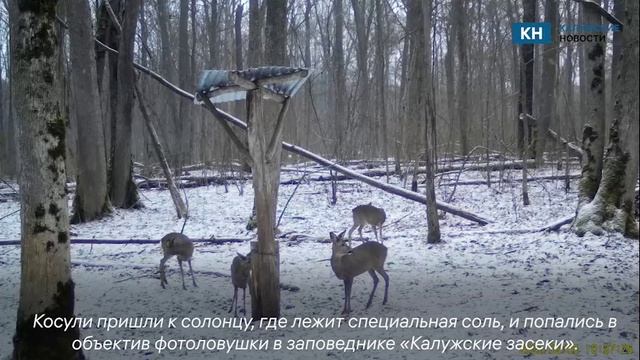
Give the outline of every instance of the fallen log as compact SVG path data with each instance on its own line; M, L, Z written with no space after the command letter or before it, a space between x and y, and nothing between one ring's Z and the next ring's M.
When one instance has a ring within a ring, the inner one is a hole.
M402 188L377 181L371 178L352 171L305 149L295 145L286 142L282 142L282 147L286 150L314 161L342 174L361 181L379 189L426 205L426 197ZM134 67L144 73L150 76L164 86L193 103L195 99L194 95L182 89L170 82L160 75L144 66L134 62ZM441 202L437 202L437 207L441 210L480 224L485 225L491 222L490 220L469 212ZM219 109L218 108L217 115L222 117L222 120L227 122L246 131L247 129L247 124L239 119ZM110 52L117 53L117 51L96 40L96 42Z
M154 267L147 266L128 263L126 264L104 263L97 263L82 261L72 261L71 266L81 266L91 268L101 268L124 269L143 270L154 274L158 273L158 268L154 266ZM194 273L207 276L231 278L230 274L213 271L199 270L194 270ZM287 291L296 292L300 290L298 286L280 283L280 288ZM170 273L177 272L177 269L168 268L167 271ZM135 277L130 278L124 280L131 280ZM148 277L156 277L152 275ZM120 280L116 282L122 282Z
M442 183L438 186L444 186L467 185L487 185L488 182L485 180L473 180L471 181L466 181L452 182ZM567 178L565 175L559 175L555 176L546 176L532 177L528 178L528 181L534 181L557 180L563 180ZM502 182L504 183L517 182L521 182L523 179L503 179ZM569 179L577 179L582 176L579 174L573 174L569 175Z
M566 217L549 224L543 227L540 231L557 231L563 226L571 223L576 215L572 215L567 217Z
M123 240L103 239L71 239L71 244L117 245L131 244L134 245L159 244L160 240L142 239L127 239ZM241 243L250 241L250 239L232 238L216 238L212 239L191 239L195 243L200 243L218 245L229 243ZM4 241L0 241L0 246L19 245L21 244L20 240L8 240Z
M205 185L223 185L226 183L233 181L245 181L250 180L250 177L242 176L197 176L187 175L176 178L176 181L180 182L180 188L188 188ZM146 179L137 183L138 188L150 189L153 188L167 188L167 183L166 179L152 178L150 179Z
M510 161L506 162L495 162L487 164L469 165L460 165L442 166L438 168L437 173L442 173L454 171L496 171L508 169L517 170L522 170L524 163L521 161ZM535 166L535 160L527 160L527 166ZM424 171L424 169L419 169L419 171Z

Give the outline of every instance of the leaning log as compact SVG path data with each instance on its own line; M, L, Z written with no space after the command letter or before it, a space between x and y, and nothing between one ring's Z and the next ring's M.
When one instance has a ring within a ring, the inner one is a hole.
M188 218L188 210L175 184L162 146L144 102L143 96L136 83L134 83L134 88L140 111L143 116L145 124L151 139L155 151L163 171L170 194L176 209L178 219L184 218Z
M284 142L282 142L282 147L286 150L314 161L340 173L392 194L400 196L426 205L426 197L420 194L412 192L403 188L380 182L366 176L359 174L332 162L327 159L298 146ZM195 96L173 84L157 73L141 65L134 62L134 67L140 71L150 76L175 93L193 102L195 100ZM485 225L491 222L491 220L469 212L441 202L437 202L437 207L441 210L463 218L481 225ZM219 109L218 114L225 121L246 131L247 129L247 124L235 117ZM117 51L96 40L99 45L111 52L117 53Z

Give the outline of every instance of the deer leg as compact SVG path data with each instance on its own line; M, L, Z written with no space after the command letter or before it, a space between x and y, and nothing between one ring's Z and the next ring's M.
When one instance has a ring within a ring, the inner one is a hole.
M179 266L181 274L183 289L186 290L186 288L184 280L184 273L182 264L182 260L178 260L179 264Z
M194 287L198 287L197 286L195 279L194 274L191 263L191 259L188 260L189 269L191 274L192 280Z
M351 311L350 303L351 291L352 287L353 279L347 279L349 280L345 280L345 284L346 290L345 288L346 296L346 300L345 298L346 304L346 314L348 317Z
M232 300L230 308L228 312L229 313L233 312L234 304L236 302L237 294L237 287L234 286L234 293L232 297Z
M161 284L162 288L165 288L165 284L168 284L165 273L165 264L168 258L166 256L162 258L160 262L160 276Z
M348 314L347 307L347 300L349 295L348 290L348 280L345 279L344 282L344 304L343 308L342 315Z
M383 301L383 305L387 303L388 294L389 278L385 270L381 267L382 268L376 269L380 274L383 278L385 282L385 288Z
M378 237L378 231L376 226L374 225L372 225L372 226L374 233L375 238L378 243L380 241Z
M246 288L243 288L243 307L242 312L246 317Z
M379 228L380 236L380 241L382 245L383 242L383 238L382 231L383 225L381 224Z
M365 225L360 225L358 228L358 230L361 242L362 241L364 241L364 239L362 234L362 230L364 226Z
M349 246L351 246L352 233L357 227L358 226L357 223L354 223L354 224L350 229L348 233Z
M369 270L369 276L370 274L372 279L373 277L373 290L371 290L371 295L369 295L369 301L367 301L367 310L371 305L371 301L373 301L373 296L376 292L376 288L378 287L378 277L376 276L376 272L372 269L373 270Z

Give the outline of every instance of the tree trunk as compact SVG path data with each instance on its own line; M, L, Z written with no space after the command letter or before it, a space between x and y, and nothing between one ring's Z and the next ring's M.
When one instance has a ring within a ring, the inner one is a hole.
M377 134L378 136L376 140L382 141L382 155L385 161L385 166L387 173L389 173L388 154L388 140L387 127L386 104L386 98L385 93L386 85L387 53L385 45L384 20L383 11L384 13L384 7L381 0L376 0L375 4L376 18L376 56L375 60L376 68L376 110L378 122L380 123L380 130L381 134ZM387 181L389 180L387 176Z
M158 29L160 40L160 51L159 55L160 67L160 71L171 81L176 81L175 70L172 51L172 45L170 37L171 32L169 11L167 7L167 0L157 0L157 15ZM160 114L162 118L161 122L166 128L168 133L179 134L181 125L179 121L177 110L177 103L175 97L163 95L166 100L161 106L163 110ZM167 140L167 146L170 156L169 161L176 170L179 166L179 156L181 149L181 144L179 136L170 136Z
M112 176L111 199L114 205L121 208L128 208L139 206L137 189L132 179L132 152L131 148L132 136L133 106L134 96L133 85L135 81L133 63L135 30L137 23L137 17L140 6L141 0L128 0L125 5L124 17L122 23L122 28L117 65L117 99L116 116L117 120L114 153L112 160Z
M220 37L219 33L220 25L218 0L210 0L212 4L208 4L208 0L204 2L206 15L205 16L208 39L208 51L209 49L208 63L207 67L214 69L218 67L219 59L218 54L220 50ZM210 5L210 12L209 10Z
M469 148L467 135L468 127L469 101L468 92L469 84L468 80L469 72L469 63L467 55L467 26L468 20L466 15L467 11L467 0L460 0L453 3L455 15L455 20L456 36L457 42L456 46L458 53L459 66L458 83L458 115L460 130L460 149L463 156L468 154Z
M523 45L521 51L522 60L520 66L521 70L520 79L520 96L518 120L518 142L520 153L523 159L522 178L522 198L524 206L528 206L530 202L528 191L528 168L527 160L531 158L532 144L535 135L533 127L530 120L533 115L533 94L534 50L533 45ZM535 0L524 0L523 22L535 22L536 18L536 7Z
M263 17L259 2L258 0L249 0L249 33L248 46L247 63L249 67L256 67L263 64ZM237 34L238 30L241 33L242 28L241 23L241 17L239 20L237 10L236 11L236 44L241 44L241 35ZM237 69L243 68L242 63L242 59L239 60L236 58ZM240 11L240 15L242 12L241 5L239 5Z
M189 34L188 30L189 14L189 0L179 0L179 6L178 41L178 72L179 86L184 89L192 87L189 83L190 73L191 72L189 58ZM178 102L178 117L175 122L178 128L179 150L179 159L177 170L179 172L183 166L190 162L192 148L191 129L193 121L191 114L191 110L192 104L184 102Z
M13 359L30 360L52 359L57 360L84 359L82 352L73 350L71 345L79 336L79 330L76 326L67 330L55 327L42 327L34 325L35 316L41 314L47 317L69 320L74 319L74 284L71 278L67 199L65 191L65 127L66 123L57 86L61 75L57 72L58 40L56 33L56 1L39 1L36 6L30 1L17 1L12 4L15 8L16 21L12 30L11 71L15 82L16 112L21 121L19 138L21 161L20 181L21 195L21 275L19 304L17 315Z
M520 101L518 105L518 114L517 118L518 126L517 136L519 153L523 154L523 159L530 158L531 143L534 136L533 129L528 118L521 119L520 114L524 113L533 116L533 95L534 61L534 46L529 44L521 46L520 83ZM524 9L522 22L536 22L536 5L535 0L524 0ZM527 138L525 142L525 135Z
M602 175L605 131L605 57L605 41L593 41L586 47L585 62L587 95L586 124L583 134L583 143L585 155L582 159L582 177L579 184L579 196L578 211L585 204L590 202L594 197L598 189ZM584 20L586 24L601 24L601 18L599 13L591 7L583 4Z
M371 150L370 146L372 138L371 136L374 126L370 116L369 82L368 59L368 52L369 32L365 7L370 2L359 0L351 0L354 16L354 21L356 36L356 62L358 72L356 90L356 120L355 129L357 129L352 135L351 141L356 145L355 156L371 155ZM359 155L356 149L364 149Z
M346 99L347 90L346 89L345 63L344 56L343 33L344 29L344 21L343 0L334 0L335 36L332 64L334 76L334 83L336 94L345 94L345 96L336 96L335 99L334 119L335 141L333 145L334 155L335 159L342 159L344 155L343 143L345 138L345 124L347 120Z
M71 6L71 2L67 0L68 12L70 46L71 72L71 83L73 106L77 121L78 134L77 139L77 183L72 222L76 223L95 220L110 212L111 208L108 196L105 142L96 72L93 34L89 4L85 1L81 1L75 6Z
M7 147L8 140L7 135L7 130L5 130L4 102L4 86L3 81L0 75L0 177L7 173L5 169L5 165L8 161L7 154L10 154ZM2 65L0 62L0 74L2 71Z
M638 116L638 90L639 74L637 65L639 60L638 39L638 1L617 1L616 7L625 2L626 6L622 21L626 25L621 34L621 45L614 48L613 57L619 60L613 84L614 97L613 122L610 129L609 141L604 158L602 176L599 186L593 199L579 208L573 225L576 233L581 236L588 232L600 235L606 231L622 233L626 236L638 238L638 224L634 216L635 198L635 189L638 173Z
M455 64L454 35L451 31L447 31L446 36L446 44L447 50L444 61L444 65L446 74L446 88L447 110L449 125L449 138L453 139L457 123L456 116L455 99L456 101L455 92L455 79L454 62ZM455 20L452 15L449 21L450 23ZM450 30L453 26L448 26Z
M285 66L288 64L286 48L287 40L287 0L270 0L266 2L267 7L266 12L265 41L266 45L265 50L265 60L270 65L278 65Z
M243 69L243 58L242 54L243 50L242 41L242 25L243 7L241 4L236 7L235 11L234 26L234 32L235 42L234 40L235 48L235 68L239 70Z
M540 111L536 144L536 159L538 164L542 164L546 144L547 130L551 125L556 113L556 87L557 89L556 69L558 61L558 50L557 43L544 44L542 60L542 79L540 105ZM552 38L556 39L558 24L558 4L556 0L546 0L545 5L545 21L551 24L552 32Z
M416 34L423 39L415 43L418 47L417 51L423 51L423 63L414 69L417 72L423 72L426 80L421 88L425 99L424 104L425 108L424 113L425 126L424 131L425 151L426 201L427 199L426 212L428 228L427 243L439 243L441 239L434 182L434 176L432 156L433 152L433 139L431 130L435 125L435 107L432 81L433 81L431 66L432 62L431 39L431 24L432 0L422 1L416 1L416 7L421 7L422 17L419 27L421 29Z

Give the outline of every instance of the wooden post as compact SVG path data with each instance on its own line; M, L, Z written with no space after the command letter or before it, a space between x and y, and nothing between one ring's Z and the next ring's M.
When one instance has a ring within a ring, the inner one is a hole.
M272 155L268 148L270 143L281 144L282 126L276 126L277 119L263 117L263 108L262 89L258 88L247 92L248 120L248 141L249 153L252 160L252 172L258 231L258 242L252 250L252 276L251 280L252 300L252 318L280 317L279 267L278 248L274 236L275 220L280 173L281 153L281 146L276 146Z
M273 305L273 302L269 302L270 299L264 296L264 292L259 291L259 282L255 280L260 273L255 271L262 271L261 265L256 266L257 262L265 259L267 264L275 263L275 273L279 275L279 241L274 241L274 253L273 257L260 256L258 250L259 241L251 241L250 245L252 261L252 273L249 288L251 299L252 318L255 319L267 317L275 317L273 316L267 315L263 312L259 316L257 311L260 311L265 308L264 304L269 304ZM280 297L279 292L280 288L279 281L275 283L277 290L277 303L278 315L279 313L279 305Z

